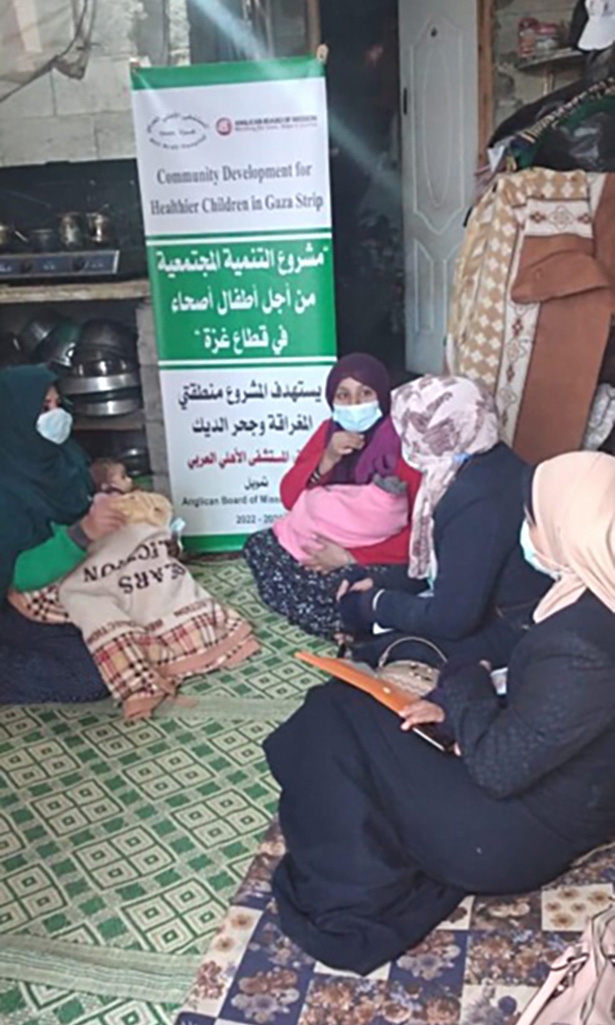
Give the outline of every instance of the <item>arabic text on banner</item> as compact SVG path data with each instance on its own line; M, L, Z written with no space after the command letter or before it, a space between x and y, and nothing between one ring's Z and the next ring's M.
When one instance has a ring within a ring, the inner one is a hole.
M283 511L279 497L280 479L327 414L323 383L335 356L335 318L325 82L321 63L311 57L267 62L141 69L133 71L133 103L139 172L156 330L172 491L177 514L187 521L188 544L195 549L217 551L239 549L250 532L270 526Z

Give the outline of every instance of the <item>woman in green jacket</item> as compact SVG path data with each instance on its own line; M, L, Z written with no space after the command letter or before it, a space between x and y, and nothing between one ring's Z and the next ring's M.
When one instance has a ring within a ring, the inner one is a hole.
M108 694L78 630L70 626L45 625L26 619L6 602L8 591L34 591L60 580L86 558L88 545L122 526L124 518L103 501L91 504L93 488L84 453L70 437L72 417L61 405L54 374L44 366L20 366L0 370L0 694L0 704L89 701L104 697Z

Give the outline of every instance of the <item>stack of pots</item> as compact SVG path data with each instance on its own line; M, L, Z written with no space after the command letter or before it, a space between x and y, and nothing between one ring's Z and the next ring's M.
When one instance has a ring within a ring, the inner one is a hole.
M121 323L109 320L91 320L83 325L72 358L70 371L62 380L61 386L63 394L70 399L77 414L90 417L126 415L140 409L142 405L141 384L137 360L134 334Z
M72 366L72 359L80 333L80 326L52 309L43 307L29 320L19 334L19 342L28 361L38 363L46 363L59 374L67 373Z

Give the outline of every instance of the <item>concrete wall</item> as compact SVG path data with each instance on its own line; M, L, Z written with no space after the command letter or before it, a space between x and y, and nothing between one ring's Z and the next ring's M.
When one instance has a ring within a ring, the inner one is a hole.
M496 11L495 40L495 125L499 124L519 107L536 99L542 94L545 84L544 73L534 71L530 73L519 70L517 66L517 42L519 21L526 15L534 17L543 22L569 23L575 0L495 0ZM579 77L581 64L567 66L558 73L555 80L556 88Z
M191 47L198 60L216 60L212 23L208 16L207 0L192 3L188 0L98 0L91 51L85 76L80 82L55 71L47 74L0 104L0 166L16 166L54 161L77 161L130 158L134 156L134 140L130 107L129 62L134 56L155 65L190 62ZM304 0L274 0L276 27L275 47L279 55L301 52L304 34L303 10ZM231 13L237 5L237 0L225 0Z
M92 41L92 48L85 76L80 82L53 71L45 75L0 104L0 165L8 166L42 163L49 161L72 161L134 157L134 141L130 108L129 59L138 57L154 64L187 62L189 58L188 23L185 0L99 0Z

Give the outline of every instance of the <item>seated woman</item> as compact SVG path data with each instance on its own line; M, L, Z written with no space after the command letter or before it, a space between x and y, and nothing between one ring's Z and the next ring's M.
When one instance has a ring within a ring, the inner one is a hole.
M385 648L397 641L390 655L396 659L414 658L437 665L455 654L487 659L499 667L505 666L546 586L544 579L524 562L518 538L523 516L523 477L528 468L505 444L498 442L498 421L493 398L467 378L427 376L398 388L393 395L392 420L401 438L403 459L424 474L414 506L408 565L361 576L368 578L340 587L340 611L344 631L358 639L353 649L356 658L374 663ZM375 624L382 631L375 637L369 635ZM443 654L422 642L425 638Z
M70 625L43 625L26 619L5 602L8 590L28 591L40 589L66 575L86 558L89 543L108 535L125 524L123 516L106 501L91 506L92 485L84 452L69 438L72 424L71 415L61 407L54 374L43 366L23 366L0 370L0 516L3 528L0 543L0 664L1 671L0 704L89 701L107 697L106 688L78 630Z
M339 360L328 375L325 394L334 416L323 423L304 448L281 483L281 497L285 507L290 510L306 490L333 484L367 485L377 477L396 475L407 485L409 517L420 482L420 474L402 461L400 442L389 417L391 394L387 371L379 361L366 354L353 354ZM310 633L330 638L339 628L339 616L335 597L346 569L352 564L369 565L406 564L410 532L409 525L386 541L349 551L324 536L307 551L307 562L296 560L279 542L274 530L265 530L252 535L245 544L244 555L253 573L260 596L264 603Z
M231 607L219 605L172 555L171 505L160 495L98 495L92 500L93 481L82 452L70 439L71 417L60 405L52 374L42 367L0 371L0 423L3 445L0 454L0 503L4 526L0 547L0 586L10 608L0 611L0 656L4 673L0 699L3 703L84 700L112 693L128 719L148 716L188 678L226 666L234 667L259 649L250 627Z
M500 895L533 890L555 878L581 855L615 835L615 460L603 453L576 453L557 457L537 467L532 484L523 546L531 563L556 580L534 613L535 625L516 646L510 662L505 702L493 690L488 664L462 659L447 666L429 700L416 700L403 712L403 722L367 695L336 681L310 691L303 707L265 742L269 764L282 789L280 816L288 850L275 875L274 890L284 931L313 957L333 966L366 973L417 943L468 893ZM409 730L421 723L439 723L455 738L457 757L441 753Z

